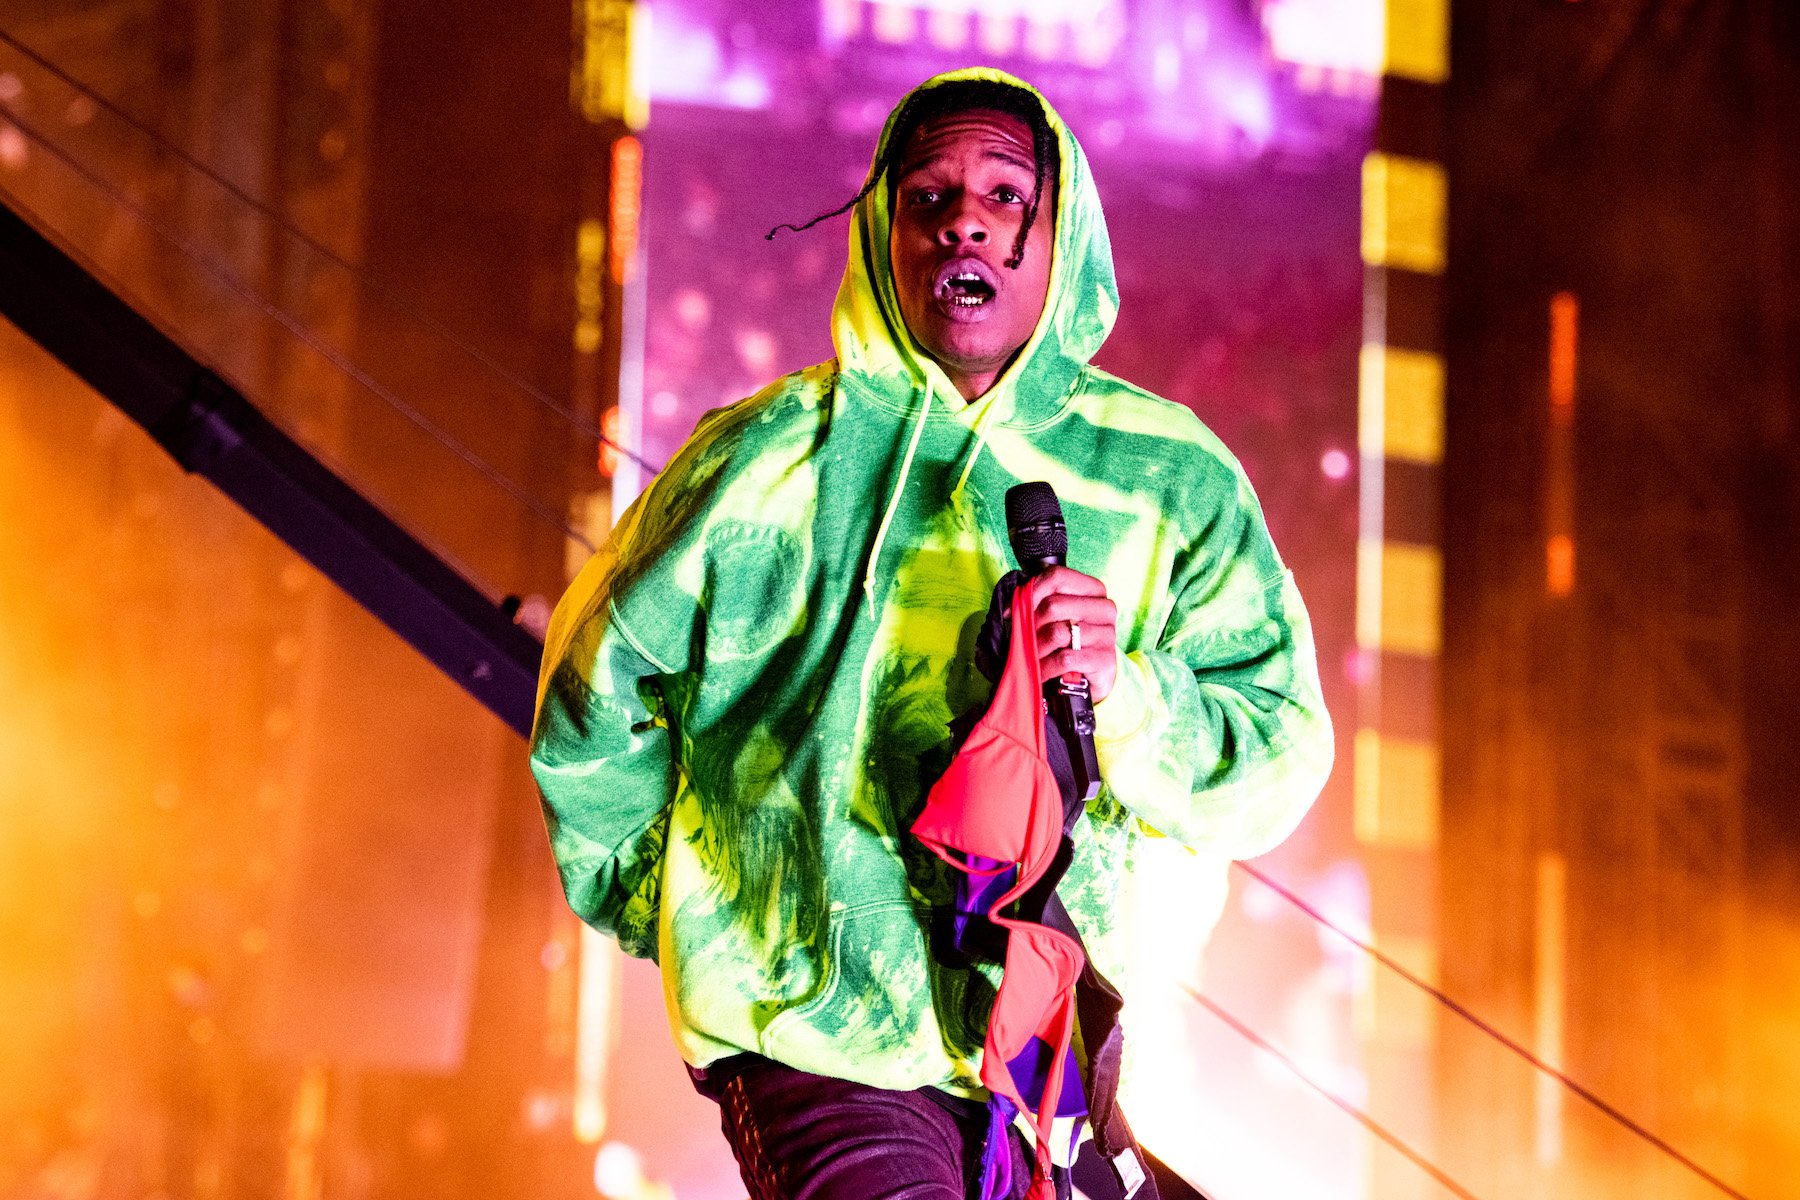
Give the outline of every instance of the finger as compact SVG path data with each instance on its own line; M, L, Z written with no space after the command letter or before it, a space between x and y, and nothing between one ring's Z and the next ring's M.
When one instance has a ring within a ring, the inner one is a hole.
M1035 635L1040 654L1072 644L1071 625L1080 624L1084 645L1111 645L1116 637L1116 607L1104 597L1060 597L1035 614Z
M1075 620L1085 623L1116 625L1117 605L1104 595L1079 595L1056 593L1044 597L1035 608L1036 624L1041 627L1048 623Z
M1104 583L1098 579L1064 566L1054 566L1034 578L1034 599L1040 600L1050 593L1064 593L1078 595L1105 595L1106 589Z
M1053 652L1063 649L1073 649L1072 623L1079 623L1081 630L1081 651L1095 650L1110 653L1116 644L1116 628L1109 617L1104 618L1084 619L1078 616L1072 621L1059 619L1039 624L1036 630L1036 643L1040 660Z
M1042 675L1046 680L1054 676L1072 672L1091 677L1098 673L1109 671L1116 665L1115 650L1110 646L1104 648L1090 647L1085 644L1079 651L1064 647L1040 657Z
M1115 652L1110 646L1103 651L1084 645L1080 652L1064 648L1041 658L1040 663L1042 677L1047 681L1061 675L1072 673L1080 674L1087 679L1092 700L1096 702L1105 698L1111 691L1116 678L1117 660Z

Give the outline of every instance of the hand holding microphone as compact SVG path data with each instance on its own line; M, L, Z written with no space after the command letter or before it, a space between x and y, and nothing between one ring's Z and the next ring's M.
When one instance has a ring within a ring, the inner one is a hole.
M1048 700L1058 728L1064 738L1083 799L1093 799L1101 782L1093 742L1094 720L1092 705L1110 694L1116 679L1116 609L1101 581L1065 566L1068 538L1059 501L1049 483L1037 482L1015 485L1006 495L1008 535L1021 571L1031 577L1035 619L1035 639Z
M1033 580L1036 620L1036 639L1044 679L1075 673L1087 678L1093 702L1100 702L1111 692L1116 678L1116 606L1106 595L1103 582L1064 566L1050 568Z
M1065 566L1068 538L1061 507L1053 488L1048 483L1036 482L1013 486L1006 495L1008 534L1020 570L1033 578L1036 642L1045 680L1066 674L1080 674L1088 680L1093 702L1101 701L1111 692L1116 676L1116 609L1101 581Z

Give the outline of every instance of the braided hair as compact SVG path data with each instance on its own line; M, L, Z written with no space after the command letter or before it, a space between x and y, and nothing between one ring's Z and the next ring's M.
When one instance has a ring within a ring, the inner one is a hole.
M914 92L907 97L894 121L892 133L863 187L844 204L800 224L780 223L764 236L771 241L783 228L799 232L850 210L885 179L891 197L895 189L903 155L916 132L929 121L969 110L995 111L1021 118L1032 131L1035 181L1010 257L1003 264L1013 270L1023 262L1027 237L1038 214L1046 178L1055 178L1061 166L1057 140L1035 95L1018 86L989 80L971 79L955 81Z

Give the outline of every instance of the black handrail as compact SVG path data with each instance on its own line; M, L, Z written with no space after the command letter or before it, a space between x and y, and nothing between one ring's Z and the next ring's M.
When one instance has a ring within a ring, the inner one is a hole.
M266 418L250 401L170 338L14 211L0 203L0 313L145 430L186 470L211 482L523 737L530 733L541 645L458 572Z

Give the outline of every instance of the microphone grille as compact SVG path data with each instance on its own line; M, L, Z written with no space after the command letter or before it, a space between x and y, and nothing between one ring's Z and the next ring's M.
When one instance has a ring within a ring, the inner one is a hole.
M1005 498L1008 532L1015 554L1022 563L1027 560L1065 560L1067 553L1067 534L1061 507L1053 487L1046 482L1035 481L1016 485L1007 491Z

